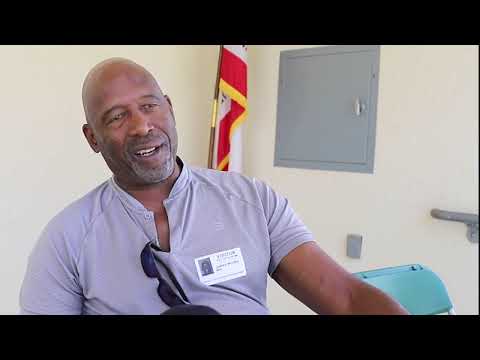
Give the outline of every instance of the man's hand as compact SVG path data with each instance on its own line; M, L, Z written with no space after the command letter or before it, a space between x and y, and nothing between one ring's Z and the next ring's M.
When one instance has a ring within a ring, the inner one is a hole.
M313 241L299 246L287 255L280 263L272 276L284 289L318 314L389 314L408 315L407 311L397 302L380 290L358 279L344 269L331 258Z

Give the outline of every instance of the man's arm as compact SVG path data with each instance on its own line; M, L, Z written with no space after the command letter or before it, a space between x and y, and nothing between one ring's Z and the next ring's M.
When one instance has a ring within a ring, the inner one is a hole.
M389 314L408 315L407 311L397 302L380 290L358 279L344 269L331 258L313 241L299 246L282 259L272 276L284 289L318 314Z
M83 295L77 280L72 245L65 238L64 231L59 230L58 226L49 225L42 233L29 257L26 271L20 293L20 314L27 315L78 315L82 313Z

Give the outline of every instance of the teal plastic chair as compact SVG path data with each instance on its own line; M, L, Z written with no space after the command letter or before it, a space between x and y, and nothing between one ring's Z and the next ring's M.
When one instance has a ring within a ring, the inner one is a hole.
M439 277L433 271L422 265L414 264L367 271L356 273L354 275L366 282L380 289L392 297L402 305L413 315L430 315L446 313L452 315L456 314L445 286Z

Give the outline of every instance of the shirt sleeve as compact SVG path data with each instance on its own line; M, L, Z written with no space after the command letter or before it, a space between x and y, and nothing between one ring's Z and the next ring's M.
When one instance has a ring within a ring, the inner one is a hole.
M294 211L286 198L277 193L270 187L263 182L255 179L254 181L261 200L265 216L267 222L270 239L270 244L271 256L268 271L269 275L273 274L281 260L293 250L297 247L307 242L315 241L313 235Z
M72 244L68 243L67 236L59 227L50 223L43 231L29 257L26 272L20 292L20 314L28 315L74 315L81 314L83 303L83 293L79 285L75 262L75 251Z

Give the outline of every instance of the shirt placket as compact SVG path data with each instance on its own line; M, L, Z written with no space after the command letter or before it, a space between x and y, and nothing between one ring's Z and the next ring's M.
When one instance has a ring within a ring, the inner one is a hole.
M174 252L175 248L177 232L175 229L179 221L180 220L173 217L172 202L168 199L163 202L163 203L167 216L168 225L169 229L169 237L170 249L170 253Z
M145 230L147 236L149 240L156 244L158 247L159 245L158 236L154 218L154 213L148 210L144 210L143 212L141 221Z

